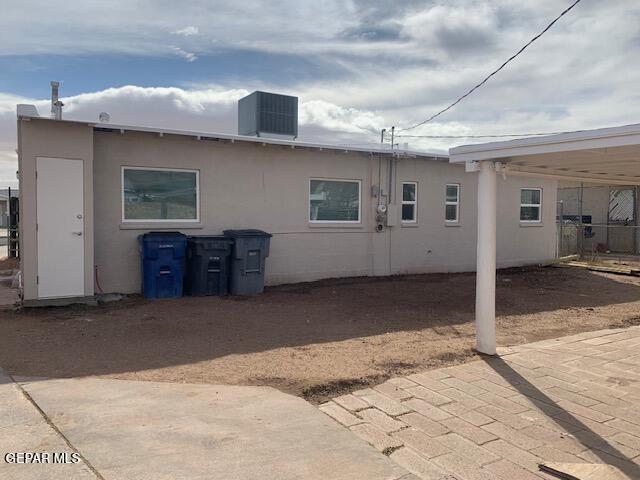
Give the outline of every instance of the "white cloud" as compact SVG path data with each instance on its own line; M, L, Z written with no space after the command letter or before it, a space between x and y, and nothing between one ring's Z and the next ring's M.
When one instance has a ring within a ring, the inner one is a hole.
M366 0L311 2L304 1L221 3L214 11L205 0L168 3L160 10L152 0L110 3L92 2L79 10L77 0L65 1L53 17L39 1L25 0L19 8L8 7L0 21L3 37L0 54L61 53L178 55L191 62L210 54L248 49L255 53L266 52L327 66L318 80L297 81L294 67L280 84L233 71L235 80L223 85L171 88L127 86L65 98L65 117L96 120L99 111L109 111L113 123L156 125L162 127L234 133L236 129L236 100L255 89L297 94L300 98L300 140L358 144L379 142L378 129L411 125L440 110L470 88L541 30L569 1L472 0L387 2ZM497 76L437 121L410 132L427 135L468 135L570 130L640 122L640 69L635 58L640 44L640 4L635 0L620 0L613 9L608 2L583 2ZM10 172L1 167L15 161L15 104L35 102L7 92L0 95L0 186ZM475 141L471 139L406 139L412 148L443 151L453 145ZM19 28L26 12L30 15L30 35L23 35ZM41 113L48 114L48 100L38 102Z
M0 92L0 115L11 114L11 113L15 114L16 110L16 105L22 103L34 103L35 100L7 93Z
M198 27L196 26L188 26L181 29L173 31L172 33L176 35L181 35L186 37L196 35L198 35L199 31Z
M193 62L194 61L198 58L195 53L190 52L186 51L179 47L173 46L169 47L179 56L184 58L185 59L189 62Z
M17 155L15 149L6 150L0 149L0 188L5 188L9 187L14 188L18 188L18 181L16 175L18 164ZM1 149L10 145L0 144Z
M7 6L0 18L0 29L3 33L3 40L0 44L0 54L58 54L105 53L166 54L166 45L176 39L172 32L185 31L190 34L198 24L198 35L182 35L204 51L214 49L212 39L219 40L223 46L253 48L265 51L302 51L317 50L349 23L340 17L344 12L343 3L337 0L322 2L304 3L293 0L277 2L265 2L258 0L247 0L243 2L210 2L206 0L195 0L176 2L163 1L160 8L157 0L114 0L107 2L72 0L54 4L40 0L26 0ZM25 18L28 18L29 35L24 35Z
M299 109L299 121L300 125L313 125L321 127L331 131L338 131L349 133L362 134L363 131L378 131L385 126L384 118L369 111L365 111L352 108L346 108L321 100L312 100L310 101L301 103Z

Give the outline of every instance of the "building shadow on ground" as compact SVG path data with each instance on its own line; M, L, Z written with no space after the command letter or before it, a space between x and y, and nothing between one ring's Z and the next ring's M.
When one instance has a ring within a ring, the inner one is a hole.
M561 431L566 431L566 425L571 424L571 431L570 436L579 442L601 461L591 462L585 460L585 463L602 463L616 466L631 479L640 479L640 467L603 437L595 432L587 425L570 412L566 410L558 403L553 400L514 369L500 357L483 357L483 360L487 365L521 394L530 399L535 405L548 419L557 424Z

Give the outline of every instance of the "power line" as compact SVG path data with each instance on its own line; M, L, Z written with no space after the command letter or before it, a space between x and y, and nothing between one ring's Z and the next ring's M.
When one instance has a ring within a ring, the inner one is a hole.
M400 134L395 136L401 138L415 138L438 139L454 139L458 138L462 139L467 138L503 138L543 136L573 133L577 133L584 130L576 130L574 131L541 132L530 133L512 134L479 135L404 135Z
M430 122L437 117L451 109L486 83L491 78L500 71L508 64L523 52L527 48L550 29L556 22L576 6L581 0L575 0L574 3L567 8L542 30L539 34L534 37L512 56L505 61L502 65L492 72L479 83L476 85L450 105L436 113L427 119L421 122L400 130L401 131L407 131Z

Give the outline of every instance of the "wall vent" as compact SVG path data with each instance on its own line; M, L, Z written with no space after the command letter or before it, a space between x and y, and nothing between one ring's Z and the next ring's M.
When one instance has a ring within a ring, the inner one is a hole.
M238 101L238 133L242 135L290 139L295 139L298 135L298 97L258 91L256 91Z

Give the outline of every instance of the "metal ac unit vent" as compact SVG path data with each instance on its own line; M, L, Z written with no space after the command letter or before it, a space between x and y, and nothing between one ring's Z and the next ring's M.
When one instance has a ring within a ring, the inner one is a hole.
M256 91L238 101L238 131L239 135L260 136L291 139L297 138L298 133L298 97L277 94L260 91Z

